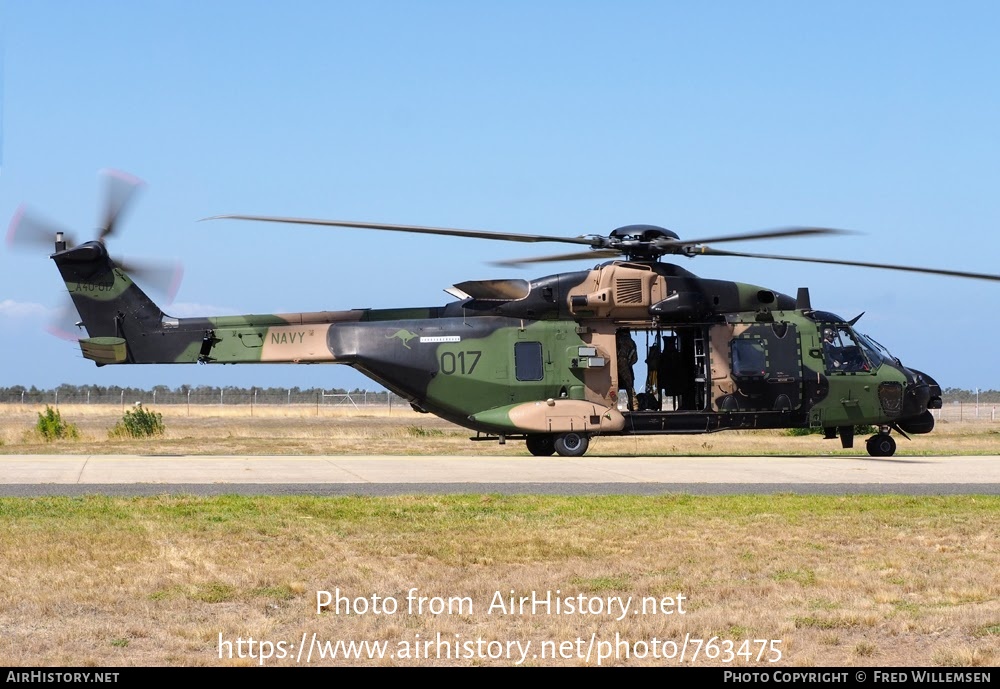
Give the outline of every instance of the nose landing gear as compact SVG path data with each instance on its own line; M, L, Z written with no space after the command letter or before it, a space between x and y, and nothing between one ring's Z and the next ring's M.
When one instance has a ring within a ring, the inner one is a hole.
M877 457L889 457L893 455L896 449L896 441L890 436L888 428L883 429L885 430L880 429L879 433L869 438L866 442L866 448L870 456Z

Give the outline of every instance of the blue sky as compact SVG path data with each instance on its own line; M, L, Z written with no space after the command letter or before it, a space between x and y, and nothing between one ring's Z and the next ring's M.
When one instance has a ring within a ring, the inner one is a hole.
M992 2L920 3L410 2L1 2L4 84L0 218L9 219L21 203L86 237L97 223L100 168L125 170L148 182L111 249L128 257L164 257L183 261L185 280L168 312L183 315L437 305L451 299L441 290L465 279L536 275L587 267L587 262L520 269L493 268L487 261L546 253L548 247L322 228L197 220L224 213L258 213L567 235L602 233L631 222L659 224L689 238L799 224L850 228L860 236L746 243L722 248L999 273L1000 193L1000 6ZM814 305L849 317L866 312L858 327L948 387L1000 388L991 345L1000 340L1000 284L829 266L703 257L681 263L702 276L751 282L788 293L809 285ZM61 282L46 255L0 254L0 385L79 383L155 385L365 386L365 378L343 367L249 366L94 367L72 344L45 335L46 311L60 305Z

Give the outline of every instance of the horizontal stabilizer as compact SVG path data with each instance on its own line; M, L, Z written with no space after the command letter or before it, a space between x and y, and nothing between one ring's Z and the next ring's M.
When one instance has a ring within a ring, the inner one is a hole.
M122 363L126 361L127 355L126 341L119 337L93 337L79 340L83 356L88 359L95 361L98 365Z

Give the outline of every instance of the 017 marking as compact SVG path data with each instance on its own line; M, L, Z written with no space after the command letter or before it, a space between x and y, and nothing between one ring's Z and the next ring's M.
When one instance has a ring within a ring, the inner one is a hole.
M446 375L452 375L457 373L461 375L471 375L475 369L482 355L481 351L470 350L470 351L462 351L457 353L445 352L440 355L440 371Z

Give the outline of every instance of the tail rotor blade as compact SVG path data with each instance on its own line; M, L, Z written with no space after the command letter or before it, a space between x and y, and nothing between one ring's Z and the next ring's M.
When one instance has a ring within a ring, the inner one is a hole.
M183 275L183 266L178 262L150 261L114 258L114 262L137 283L163 297L165 304L172 303L180 286Z
M39 217L28 211L27 207L23 205L18 208L9 225L6 237L6 245L11 249L33 250L38 251L43 250L52 251L57 234L62 233L68 247L74 244L71 234L57 224Z
M115 232L122 215L137 192L145 183L138 178L123 172L109 169L101 171L106 180L106 197L104 213L97 240L103 242Z
M86 335L86 331L79 325L78 314L71 300L67 298L61 306L54 312L45 328L46 332L67 342L76 342Z

